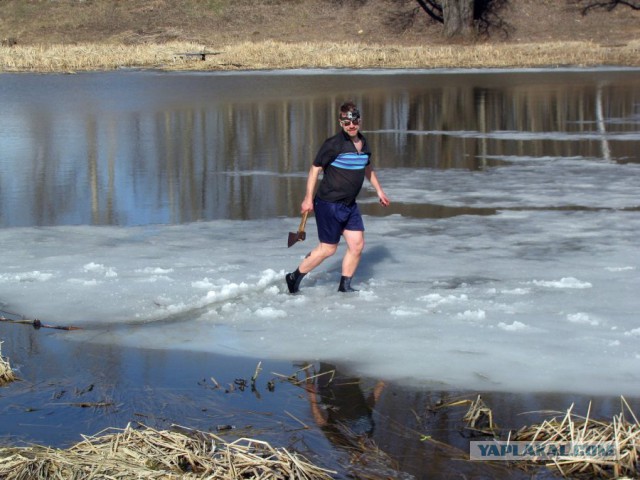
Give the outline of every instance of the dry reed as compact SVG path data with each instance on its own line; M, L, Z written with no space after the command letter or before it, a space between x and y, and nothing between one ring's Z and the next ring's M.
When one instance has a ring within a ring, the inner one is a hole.
M7 384L16 380L16 378L8 360L5 359L2 355L1 347L3 342L0 342L0 386Z
M486 404L482 399L479 394L475 400L464 399L460 400L455 400L435 406L436 410L465 405L470 405L462 420L466 423L466 428L478 434L490 435L495 436L499 429L498 425L494 422L493 413L491 409Z
M495 68L616 65L621 66L640 66L640 40L633 40L624 45L610 47L588 42L560 42L528 44L465 45L447 46L428 45L420 46L379 45L373 44L320 42L314 43L288 43L272 41L246 42L213 48L199 44L180 42L160 44L129 45L101 44L32 46L26 45L0 46L0 72L64 72L99 71L123 68L142 68L189 71L324 68L352 68L356 69L379 68ZM206 53L202 61L200 53Z
M625 399L621 396L621 413L613 416L611 422L590 418L591 404L585 417L573 413L573 404L561 418L553 417L538 424L523 427L516 432L510 432L505 442L525 442L532 445L535 441L536 447L544 451L546 447L558 454L549 460L531 456L515 464L528 470L528 462L545 462L546 468L557 469L564 478L637 478L640 473L640 423ZM493 422L494 414L479 396L474 400L456 400L438 406L439 409L469 404L469 408L463 419L469 429L498 439L498 426ZM558 449L558 445L567 445L567 449ZM580 454L586 451L596 452L594 454ZM555 414L562 412L538 412L542 413Z
M302 457L283 448L273 448L266 442L244 438L228 443L213 434L176 427L181 431L159 431L148 427L134 428L129 425L123 430L106 430L97 436L89 437L66 450L52 449L40 446L21 448L0 448L0 479L30 479L34 480L55 478L66 479L97 478L126 479L131 478L158 479L211 479L228 480L243 478L279 480L284 479L330 479L335 472L314 466Z
M463 418L463 419L467 424L468 428L483 433L493 435L498 430L498 426L494 423L492 411L485 403L479 394L475 401L471 402L469 409Z
M625 399L621 397L622 408L620 414L613 416L611 422L598 421L590 418L591 404L586 417L573 414L573 404L561 419L554 417L539 424L520 429L511 439L515 441L541 442L545 444L564 442L576 445L587 445L604 448L613 444L616 459L605 459L564 456L559 456L546 466L557 468L564 477L580 475L603 478L619 478L624 475L637 476L639 472L640 436L640 424ZM631 417L632 422L625 417L625 413Z

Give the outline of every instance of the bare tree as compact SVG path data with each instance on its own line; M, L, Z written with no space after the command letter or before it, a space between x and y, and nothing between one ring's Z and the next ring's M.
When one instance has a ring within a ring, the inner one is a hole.
M640 0L572 0L577 5L583 5L582 14L585 15L591 10L600 9L611 11L619 6L625 6L635 10L640 10Z
M491 31L498 31L507 37L509 33L510 27L502 18L499 13L504 8L508 6L510 0L416 0L420 8L428 14L433 20L444 24L444 35L448 38L459 37L467 39L472 39L479 35L484 36L489 36Z
M443 9L444 30L444 34L446 38L460 37L468 39L475 37L474 0L441 0Z

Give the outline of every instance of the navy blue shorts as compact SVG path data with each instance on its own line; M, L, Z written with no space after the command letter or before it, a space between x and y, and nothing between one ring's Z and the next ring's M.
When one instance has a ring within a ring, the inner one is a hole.
M341 203L326 202L316 198L314 201L314 209L319 238L320 242L330 244L338 244L344 230L357 231L364 231L364 224L356 202L349 206Z

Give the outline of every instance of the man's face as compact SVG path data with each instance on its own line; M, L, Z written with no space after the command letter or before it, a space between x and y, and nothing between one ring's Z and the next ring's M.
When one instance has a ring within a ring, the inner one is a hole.
M354 118L349 118L341 114L339 122L344 132L350 136L355 137L359 131L361 119L360 117Z

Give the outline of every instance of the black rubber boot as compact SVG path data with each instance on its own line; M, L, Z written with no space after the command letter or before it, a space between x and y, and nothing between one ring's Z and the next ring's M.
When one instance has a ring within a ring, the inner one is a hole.
M338 290L340 292L349 293L353 292L357 292L358 290L352 288L350 284L351 282L352 277L342 276L340 282L340 284Z
M297 268L296 271L286 274L285 278L290 293L295 293L299 291L299 286L303 278L306 274L299 271Z

